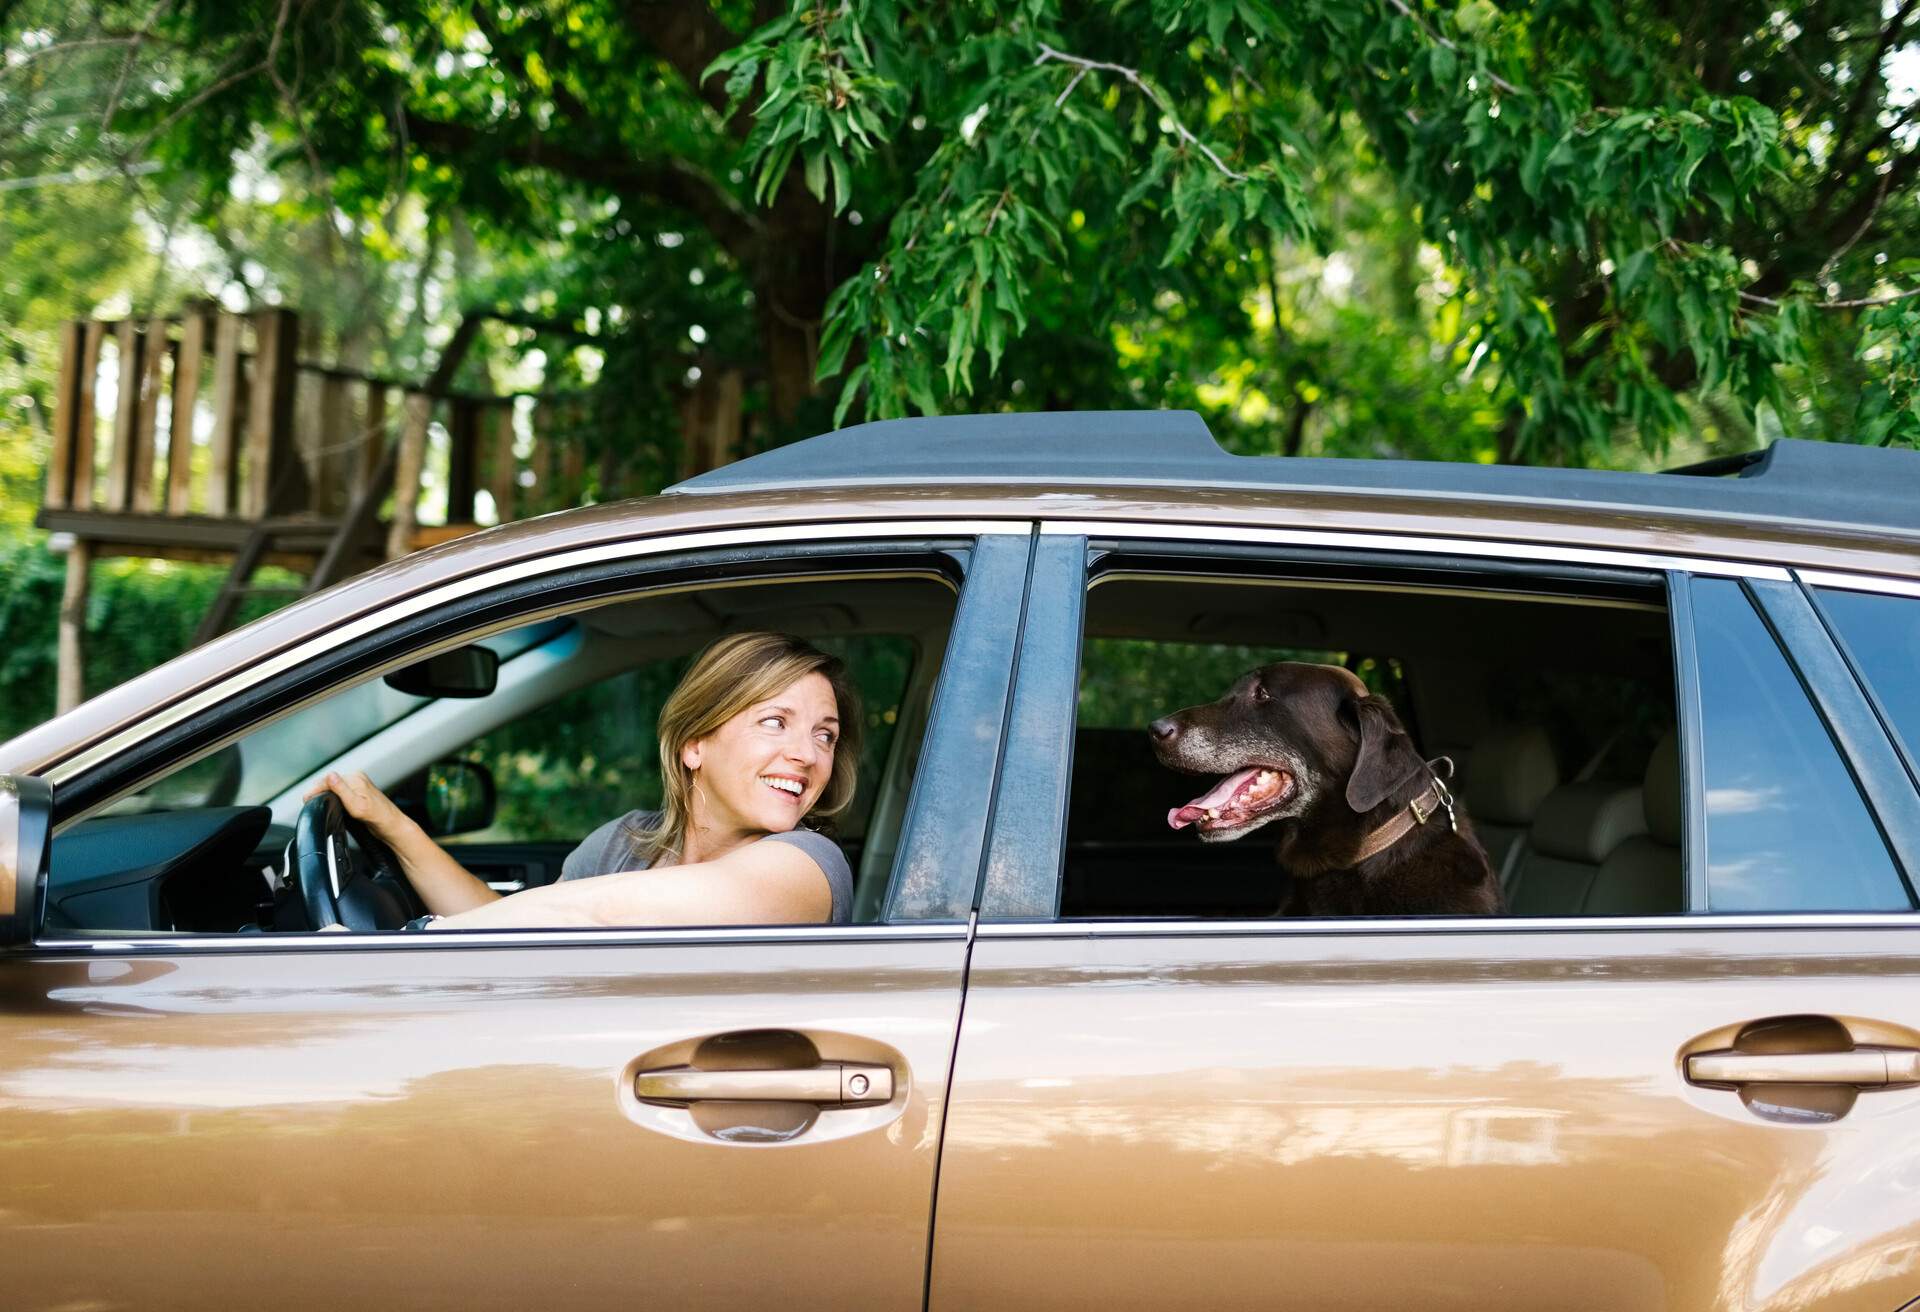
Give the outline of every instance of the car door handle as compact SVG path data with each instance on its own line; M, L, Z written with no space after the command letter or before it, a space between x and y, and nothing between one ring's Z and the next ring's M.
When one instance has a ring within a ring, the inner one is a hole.
M655 1103L684 1104L707 1101L774 1102L807 1103L826 1107L863 1105L890 1101L893 1095L893 1072L886 1066L845 1063L825 1063L811 1068L758 1070L705 1070L682 1066L638 1072L634 1089L639 1100Z
M1691 1083L1726 1086L1746 1084L1831 1084L1867 1088L1920 1082L1920 1050L1857 1048L1850 1051L1823 1053L1758 1054L1726 1051L1690 1055L1686 1061L1686 1077Z

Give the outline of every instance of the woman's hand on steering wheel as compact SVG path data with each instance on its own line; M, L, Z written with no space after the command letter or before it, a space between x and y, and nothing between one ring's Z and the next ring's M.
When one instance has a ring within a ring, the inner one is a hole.
M362 772L349 775L329 773L323 783L308 792L296 823L291 862L312 927L323 930L343 927L361 931L399 928L413 913L392 881L406 888L406 877L392 846L393 838L421 832ZM345 841L350 834L358 851L357 859ZM373 876L390 876L385 887Z
M322 792L333 792L348 814L389 847L401 846L420 831L418 825L408 817L361 771L342 773L329 771L323 780L304 795L303 801L311 800Z

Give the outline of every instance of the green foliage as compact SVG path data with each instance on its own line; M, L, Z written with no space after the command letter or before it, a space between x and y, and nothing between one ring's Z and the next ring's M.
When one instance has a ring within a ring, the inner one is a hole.
M299 306L309 355L397 374L425 374L462 310L503 309L536 326L491 326L461 385L592 391L574 440L631 470L627 491L658 488L683 468L680 419L690 384L725 370L744 379L744 450L858 418L967 408L1192 406L1235 451L1650 466L1750 447L1767 433L1920 445L1920 244L1920 136L1904 75L1920 36L1920 11L1867 0L1791 5L1742 0L1683 9L1638 0L1124 0L1120 3L743 0L183 0L18 0L0 9L0 527L25 532L51 419L56 324L77 314L170 312L190 297ZM8 556L26 597L52 565Z

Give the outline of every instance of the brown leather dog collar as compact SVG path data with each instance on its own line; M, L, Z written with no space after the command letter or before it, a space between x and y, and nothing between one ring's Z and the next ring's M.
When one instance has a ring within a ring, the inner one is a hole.
M1352 861L1356 865L1390 847L1429 819L1439 810L1445 809L1450 827L1458 833L1458 821L1451 793L1433 767L1433 762L1426 767L1432 779L1429 787L1410 801L1408 805L1385 824L1371 833L1362 844ZM1437 758L1446 764L1451 774L1452 763L1447 757Z

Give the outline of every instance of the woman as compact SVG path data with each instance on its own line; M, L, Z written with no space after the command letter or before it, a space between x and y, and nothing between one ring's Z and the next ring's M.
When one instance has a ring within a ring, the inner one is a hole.
M391 848L416 892L433 914L407 926L432 930L473 928L844 923L851 917L852 875L844 856L826 835L798 827L804 817L823 819L841 812L854 798L861 720L857 700L841 661L788 634L746 633L720 639L701 654L665 703L658 722L664 800L658 812L633 811L597 829L567 857L556 883L502 897L462 867L362 774L328 774L322 786Z

